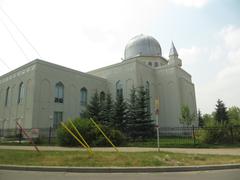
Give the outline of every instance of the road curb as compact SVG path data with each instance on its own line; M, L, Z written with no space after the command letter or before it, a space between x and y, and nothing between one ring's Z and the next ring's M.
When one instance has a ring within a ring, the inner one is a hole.
M87 173L143 173L164 172L178 172L197 171L218 170L236 169L240 169L240 164L225 164L223 165L214 165L194 166L177 166L171 167L167 166L159 167L78 167L48 166L27 166L7 165L0 165L0 170L9 170L28 171L33 171L54 172L66 172Z

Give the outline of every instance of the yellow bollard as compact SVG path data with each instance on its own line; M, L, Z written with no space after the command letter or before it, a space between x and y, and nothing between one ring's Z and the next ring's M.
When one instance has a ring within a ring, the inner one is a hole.
M90 119L92 122L103 135L107 140L113 147L118 153L119 151L116 147L106 135L101 129L97 123L91 118Z
M69 121L71 125L77 133L78 135L86 146L89 150L89 151L93 152L89 145L88 144L80 133L77 129L76 127L71 120L70 118L68 121L68 123Z
M85 146L83 142L80 141L82 140L79 140L69 128L62 122L61 123L61 124L73 137L86 149L90 155L92 155L92 151L88 151L90 150L86 147L86 144Z

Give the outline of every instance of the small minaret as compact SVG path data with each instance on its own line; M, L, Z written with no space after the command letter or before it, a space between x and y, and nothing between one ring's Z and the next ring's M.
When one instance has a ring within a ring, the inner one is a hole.
M181 68L182 64L181 59L178 58L178 54L173 42L172 41L170 50L169 55L169 64L177 66L180 66Z
M178 58L178 54L173 42L172 40L170 51L169 54L169 59L173 58L175 58L173 59Z

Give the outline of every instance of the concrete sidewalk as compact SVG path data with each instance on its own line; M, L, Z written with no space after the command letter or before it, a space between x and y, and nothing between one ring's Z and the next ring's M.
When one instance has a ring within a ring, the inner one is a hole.
M160 151L169 152L179 153L196 154L206 154L225 155L239 155L240 157L240 148L218 148L214 149L202 148L160 148ZM85 151L85 149L78 147L69 147L49 146L38 146L39 150L42 151ZM122 152L152 152L157 151L157 148L151 148L131 147L118 147L119 151ZM14 150L12 149L19 150L34 150L34 147L30 146L14 146L0 145L0 149L5 149ZM94 152L95 151L100 151L113 152L114 150L113 148L107 147L101 147L99 148L92 148Z

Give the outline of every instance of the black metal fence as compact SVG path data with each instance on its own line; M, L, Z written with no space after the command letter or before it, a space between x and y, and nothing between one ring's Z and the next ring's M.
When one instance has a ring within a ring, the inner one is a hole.
M54 144L56 140L57 134L57 129L55 128L50 127L48 128L41 128L23 129L15 128L17 129L0 129L0 136L2 140L2 141L11 143L12 141L13 143L16 142L21 143L27 140L29 137L39 143L50 144ZM23 132L24 130L25 132L25 133ZM28 137L26 135L27 133Z
M209 143L225 143L229 144L240 143L240 126L216 127L207 128L203 128L191 126L192 127L159 127L160 144L167 144L171 145L178 144L198 144L202 138L209 135ZM55 144L57 135L57 129L51 127L47 128L42 128L24 129L25 132L32 138L41 143L47 144L52 145L50 144ZM21 143L27 140L25 133L23 133L21 129L0 129L0 142L14 142Z
M171 142L173 139L175 143L184 144L198 144L202 143L211 144L233 144L240 143L240 126L229 126L209 127L198 127L193 126L189 127L165 127L159 128L160 140L160 142L164 140L166 137L166 141Z

